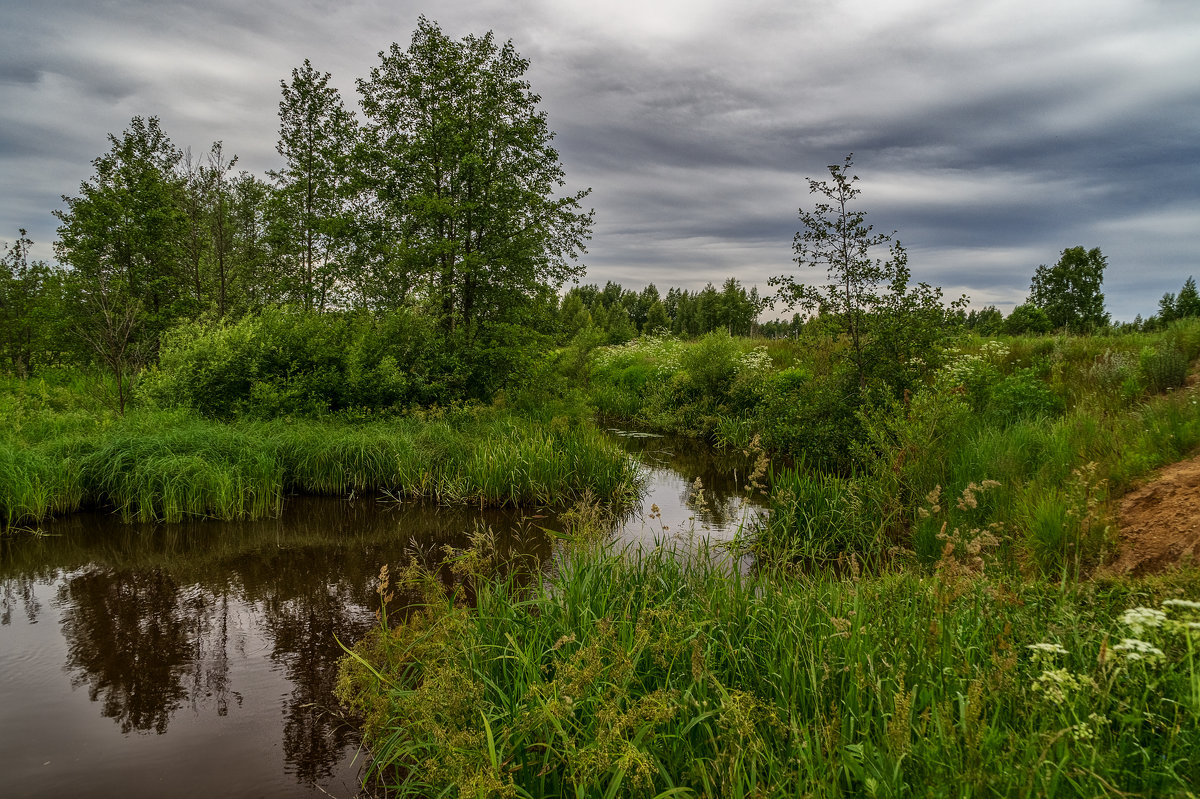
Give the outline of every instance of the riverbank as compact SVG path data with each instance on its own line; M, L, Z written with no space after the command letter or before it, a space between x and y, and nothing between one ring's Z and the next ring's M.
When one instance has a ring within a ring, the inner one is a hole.
M396 627L379 626L343 664L339 693L364 719L373 773L397 795L498 796L1006 796L1189 795L1200 784L1200 573L1193 569L1154 578L1065 583L972 572L967 554L947 556L931 574L905 571L866 576L849 567L841 578L825 572L802 578L777 572L731 573L718 559L677 558L662 550L635 558L589 544L560 559L552 575L523 590L506 579L477 575L473 599L452 595L418 566L392 572L379 587L381 598L421 596Z
M579 415L531 414L491 407L464 407L365 420L318 418L216 421L182 410L136 409L121 417L90 403L80 388L12 381L0 401L6 421L0 429L0 520L6 528L36 524L39 520L88 508L108 508L127 520L175 522L185 518L252 519L277 514L286 495L296 494L346 496L367 493L483 507L568 504L585 496L620 505L637 497L639 471L620 448Z

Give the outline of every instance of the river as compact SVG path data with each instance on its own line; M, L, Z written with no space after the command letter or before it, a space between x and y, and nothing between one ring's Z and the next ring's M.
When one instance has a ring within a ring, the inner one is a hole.
M486 511L353 499L298 497L288 501L280 518L239 524L208 521L171 525L125 524L108 514L84 513L45 523L41 535L0 538L0 797L252 797L357 796L363 756L352 719L344 718L331 694L342 643L352 644L375 622L375 581L381 565L404 563L414 556L432 561L446 545L460 547L479 524L491 526L505 547L547 558L553 545L543 530L556 528L553 510ZM745 458L723 456L691 441L611 432L647 472L643 504L617 523L613 534L623 543L644 546L661 539L727 539L754 509L744 504ZM705 494L694 496L698 477Z

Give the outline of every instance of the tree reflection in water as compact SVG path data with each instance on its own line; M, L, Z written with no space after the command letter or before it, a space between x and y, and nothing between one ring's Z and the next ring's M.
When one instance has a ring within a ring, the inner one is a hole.
M74 687L87 684L89 699L100 702L103 716L114 719L125 733L132 731L165 733L170 715L188 695L183 682L192 664L193 641L176 582L163 571L97 570L68 577L59 588L58 601L63 604L62 631L68 644L67 665Z
M123 525L106 516L74 516L59 523L58 534L15 545L0 566L0 620L23 606L32 622L40 612L34 584L57 584L56 600L67 651L65 666L74 687L82 687L123 733L166 733L173 715L183 707L221 717L236 714L244 699L237 684L239 663L265 656L292 683L283 701L282 747L286 770L302 783L316 784L333 773L346 752L357 743L357 730L341 718L332 695L342 643L355 643L376 620L375 579L382 564L405 564L415 551L441 554L443 545L464 546L480 515L476 512L312 499L294 501L281 519L242 524L213 522L169 526ZM549 542L544 536L530 534L513 513L489 512L483 520L502 533L505 543L548 556ZM246 650L262 640L268 647L264 656ZM525 529L524 536L508 536L513 529Z
M609 432L625 450L635 456L651 470L653 484L665 485L675 484L678 507L686 508L696 517L697 527L702 525L717 529L736 528L746 517L747 479L755 465L755 456L734 447L723 451L698 445L695 440L680 436L645 434L610 428ZM702 501L694 492L694 481L700 478L703 491ZM751 506L761 504L762 495L751 495Z
M11 625L14 610L20 605L28 622L32 624L36 623L41 610L41 604L35 592L35 580L31 577L23 575L0 582L0 626L6 626Z

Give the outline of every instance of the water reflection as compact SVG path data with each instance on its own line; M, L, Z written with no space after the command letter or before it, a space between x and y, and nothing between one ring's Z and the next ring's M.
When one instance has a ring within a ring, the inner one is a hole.
M440 561L446 546L464 547L476 525L491 526L507 555L522 554L549 563L552 543L542 528L559 529L552 511L491 511L297 497L278 519L249 523L204 522L164 526L122 524L107 514L81 514L47 524L39 537L0 538L0 730L0 767L6 796L58 795L87 783L90 795L131 797L161 795L145 774L169 774L171 795L290 796L301 792L354 794L356 730L338 714L332 695L341 643L351 644L376 622L375 579L381 565ZM658 525L680 530L691 524L726 537L746 513L741 493L748 463L740 454L720 455L674 439L625 437L620 440L650 470L645 507L618 532L627 540L646 540ZM699 476L707 501L698 503L690 488ZM660 506L663 519L644 521L651 503Z
M609 429L622 446L643 463L650 473L647 490L640 513L642 525L642 540L687 536L694 533L712 539L728 538L753 519L762 495L747 488L748 478L754 467L754 458L739 449L721 450L700 446L692 439L675 436L664 436ZM651 505L658 505L662 518L648 519ZM627 521L626 534L636 527Z
M550 543L536 525L553 519L548 513L533 521L511 512L385 505L372 501L296 499L280 519L251 523L198 523L168 526L124 525L105 515L78 515L47 526L45 537L0 541L0 621L12 627L14 615L32 624L56 617L64 651L60 663L73 689L82 689L123 734L167 734L182 710L214 720L240 715L246 693L268 680L261 673L270 671L287 690L277 699L283 722L274 742L282 747L283 771L302 785L320 785L346 766L357 741L355 729L341 718L332 697L341 642L354 643L375 621L374 578L382 564L441 557L445 546L465 547L468 533L480 522L501 531L523 530L525 534L505 537L506 546L548 560ZM38 585L54 588L49 609L38 597ZM6 726L0 710L0 735L6 738L19 732ZM53 736L52 730L24 730L19 734ZM120 793L116 783L98 793ZM7 770L0 749L0 773Z
M178 583L161 569L144 572L104 570L91 571L67 578L59 587L57 601L65 608L61 623L63 636L68 645L66 668L70 672L72 688L87 685L89 699L100 702L103 716L116 720L123 733L152 731L164 734L171 714L188 695L183 683L194 662L189 610L180 600Z
M22 575L5 580L0 585L0 626L6 626L11 625L14 611L19 609L23 611L23 615L30 624L36 623L41 610L41 604L34 590L35 580L28 576Z

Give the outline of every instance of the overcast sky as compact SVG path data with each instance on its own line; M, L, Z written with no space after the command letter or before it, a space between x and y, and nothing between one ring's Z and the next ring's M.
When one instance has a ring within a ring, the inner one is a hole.
M1109 309L1118 320L1155 312L1158 298L1200 271L1200 6L1196 0L745 0L741 2L630 0L471 0L435 3L400 0L194 0L186 5L154 0L1 0L5 23L0 68L0 240L11 241L24 226L49 260L61 194L75 194L95 158L135 115L156 116L176 144L202 154L215 139L257 175L275 166L279 82L306 58L333 77L348 105L357 108L355 84L394 40L406 47L421 12L454 37L493 30L532 62L528 77L550 119L571 189L589 187L597 221L586 258L588 282L699 288L732 275L765 291L768 276L796 271L791 249L799 207L811 205L805 178L827 176L826 166L853 152L867 219L905 244L914 278L1007 310L1024 299L1033 270L1070 246L1100 247L1110 262L1104 285Z

